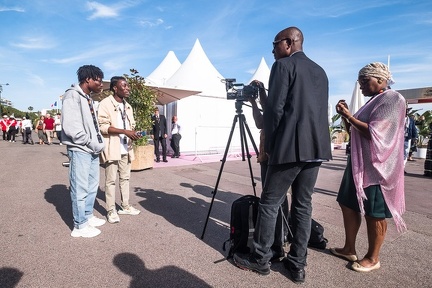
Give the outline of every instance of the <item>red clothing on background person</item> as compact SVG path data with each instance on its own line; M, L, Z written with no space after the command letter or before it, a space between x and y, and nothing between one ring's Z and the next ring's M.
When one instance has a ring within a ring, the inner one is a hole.
M51 117L45 117L44 124L45 122L45 129L48 130L53 130L54 128L55 119Z
M55 136L53 135L55 124L55 119L51 117L51 116L48 112L44 120L45 128L45 132L47 136L48 144L48 145L52 144L52 138Z
M7 131L8 117L7 115L3 115L2 120L0 120L0 126L3 133L3 140L6 141L7 137Z

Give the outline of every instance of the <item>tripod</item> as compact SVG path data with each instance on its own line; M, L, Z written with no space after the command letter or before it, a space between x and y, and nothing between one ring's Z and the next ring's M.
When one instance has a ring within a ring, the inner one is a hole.
M251 163L251 156L249 152L248 144L246 134L246 130L256 153L258 156L258 150L256 145L254 141L242 110L243 101L236 100L235 105L237 114L235 115L224 154L219 172L215 186L214 191L212 191L212 195L213 194L205 224L202 232L201 239L203 239L207 226L213 204L217 193L218 187L221 177L226 160L232 138L237 121L239 122L239 126L241 146L242 161L245 161L245 150L246 152L250 174L254 195L256 197L256 183L254 180Z

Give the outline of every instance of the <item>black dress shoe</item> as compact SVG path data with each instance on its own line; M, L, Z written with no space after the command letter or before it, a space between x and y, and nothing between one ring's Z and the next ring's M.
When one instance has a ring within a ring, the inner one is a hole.
M289 262L287 258L284 258L283 262L286 269L289 271L290 277L292 281L298 284L305 282L305 270L302 268L296 268Z
M160 161L160 159L155 159L157 160L155 161L159 163Z
M166 162L164 163L168 162L167 159L164 159L163 162Z

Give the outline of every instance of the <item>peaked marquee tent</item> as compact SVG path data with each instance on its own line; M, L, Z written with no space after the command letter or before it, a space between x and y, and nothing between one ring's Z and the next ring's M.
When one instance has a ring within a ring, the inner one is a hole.
M146 84L149 87L158 94L157 100L157 104L161 105L165 105L172 102L183 99L183 98L200 93L202 91L192 90L187 90L177 89L173 87L168 87L165 82L180 68L181 64L176 56L173 51L169 51L165 58L159 65L150 75L145 78Z
M230 132L236 115L235 101L226 99L225 84L221 81L225 78L218 72L206 55L198 39L186 59L176 71L160 87L172 88L193 91L202 91L197 94L169 104L165 106L165 115L169 121L174 114L178 116L178 122L182 128L182 138L180 146L182 152L209 153L221 153L225 150ZM167 55L163 62L146 79L161 84L160 79L164 77L175 68L159 68L169 56L171 59L173 55ZM251 107L244 107L243 111L255 142L258 146L259 133L254 124ZM269 69L262 58L259 68L255 71L254 78L261 81L267 85L268 81ZM240 148L240 134L237 122L229 150L238 152ZM248 139L249 152L254 152L252 144ZM160 71L165 71L164 76L155 77Z
M270 74L270 70L263 56L258 67L253 75L248 82L249 83L250 83L254 80L258 80L263 83L266 89L268 89L268 85Z

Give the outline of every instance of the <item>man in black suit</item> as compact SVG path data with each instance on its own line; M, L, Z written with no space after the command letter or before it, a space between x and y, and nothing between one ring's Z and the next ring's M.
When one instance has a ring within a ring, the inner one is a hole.
M162 148L162 154L163 162L168 162L166 158L167 154L166 140L167 136L167 126L166 119L164 115L159 115L159 110L156 106L154 116L152 116L153 126L151 138L152 137L154 141L154 149L156 157L156 162L160 162L160 158L159 143L161 144Z
M274 39L272 52L276 61L273 65L270 76L267 104L264 113L265 149L269 157L267 175L260 202L257 221L254 236L254 252L248 255L234 254L234 260L237 266L266 275L270 273L269 261L272 256L271 248L273 240L279 206L285 201L287 189L291 186L292 192L291 214L293 238L290 248L284 263L290 274L292 280L297 283L304 282L307 251L307 246L311 231L312 195L321 163L332 158L331 152L327 110L328 106L328 81L325 71L305 55L303 51L303 34L297 27L289 27L278 33Z

